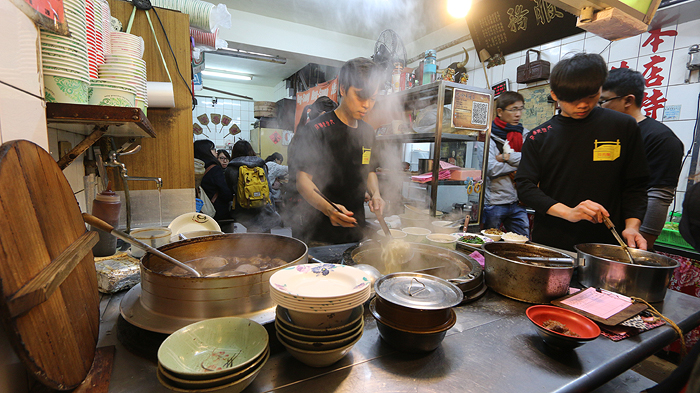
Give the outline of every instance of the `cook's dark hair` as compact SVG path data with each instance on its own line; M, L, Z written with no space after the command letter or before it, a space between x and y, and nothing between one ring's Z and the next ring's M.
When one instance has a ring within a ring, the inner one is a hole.
M588 97L597 93L607 78L607 66L604 60L599 54L591 53L577 53L571 57L560 60L553 68L550 75L550 85L551 89L555 94L558 100L566 102L573 102Z
M603 91L611 91L617 96L626 96L632 94L635 98L635 103L637 107L641 107L643 101L645 82L643 75L640 72L625 68L618 68L610 71L606 80L603 86Z
M252 146L248 141L242 139L233 144L231 155L231 159L234 159L238 157L247 156L257 156Z
M230 160L231 158L230 154L224 149L221 149L217 150L217 158L219 154L224 154L227 159Z
M283 155L281 153L277 152L275 152L268 156L265 160L266 164L267 162L271 162L277 160L283 161L284 159Z
M348 61L342 66L338 76L339 86L346 92L351 86L358 90L358 94L362 99L366 99L372 96L379 88L381 75L376 65L370 58L359 57Z
M524 97L519 93L512 91L506 91L500 95L497 99L496 104L496 108L505 109L509 106L517 102L524 102Z
M210 151L215 148L215 144L211 141L207 139L203 139L194 141L194 157L204 162L206 168L213 163L220 165L217 157Z

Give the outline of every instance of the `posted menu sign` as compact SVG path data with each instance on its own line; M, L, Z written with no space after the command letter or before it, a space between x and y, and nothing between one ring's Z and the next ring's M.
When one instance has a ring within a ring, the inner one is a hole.
M467 17L467 22L477 53L486 48L492 56L498 53L505 55L580 33L585 31L575 26L577 19L574 15L564 11L543 0L503 0L495 1L483 0L472 7Z

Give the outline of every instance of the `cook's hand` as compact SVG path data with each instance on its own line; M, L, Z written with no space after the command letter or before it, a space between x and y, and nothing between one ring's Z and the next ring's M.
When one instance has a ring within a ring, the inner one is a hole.
M647 241L639 231L634 228L629 228L629 227L622 231L621 235L622 237L630 248L637 248L641 250L647 250Z
M353 217L354 213L348 210L342 205L336 204L336 205L343 213L336 211L331 205L326 212L326 214L329 218L333 226L351 227L355 227L357 224L357 220Z
M375 194L369 202L368 204L372 212L377 212L378 210L380 215L383 215L383 211L385 204L384 200L383 199L380 195Z
M586 220L595 223L603 223L603 216L609 217L608 211L601 205L590 200L585 200L572 209L570 209L564 218L571 222L577 222L582 220Z

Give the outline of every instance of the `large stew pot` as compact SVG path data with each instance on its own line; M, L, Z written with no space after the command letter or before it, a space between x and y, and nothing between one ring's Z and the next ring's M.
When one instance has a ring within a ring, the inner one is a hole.
M291 265L307 263L308 249L304 243L294 238L268 234L244 233L240 234L227 234L195 238L173 243L160 247L159 250L179 260L184 262L208 256L215 257L234 257L249 258L258 256L284 259L288 264L271 269L250 274L225 277L182 277L166 275L159 273L172 267L171 264L151 254L146 254L141 261L141 295L140 300L143 306L155 313L179 318L200 319L242 315L270 308L274 306L269 294L269 277L277 271Z
M449 281L463 291L465 302L481 295L485 290L481 265L474 259L460 252L426 244L418 243L410 243L411 247L410 258L402 263L398 270L388 273L403 272L420 272L424 269L435 268L424 272ZM357 247L348 249L343 256L346 265L365 264L373 266L382 273L386 270L381 256L382 250L379 242L370 241L361 244Z
M485 266L484 270L486 285L498 293L514 299L530 303L548 303L553 300L567 295L574 269L574 258L557 250L537 245L495 242L482 244L482 248L485 252ZM568 258L570 261L568 265L559 263L549 266L542 264L537 265L519 260L517 256L530 257L561 258Z
M657 302L663 300L674 270L679 264L676 260L651 252L635 249L628 249L638 265L620 261L629 261L627 255L620 246L601 244L579 244L574 247L577 251L578 278L581 284L588 287L601 288L629 296L639 297L649 302Z

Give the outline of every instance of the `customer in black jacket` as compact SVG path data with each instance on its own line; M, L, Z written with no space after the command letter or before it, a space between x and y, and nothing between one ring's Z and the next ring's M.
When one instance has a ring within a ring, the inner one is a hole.
M610 231L602 224L604 216L611 219L629 246L646 250L646 242L639 230L646 208L646 189L649 173L640 132L636 121L630 116L598 107L601 88L607 76L607 66L600 55L582 53L560 61L553 69L550 78L552 96L559 104L561 112L529 133L524 143L521 162L515 179L520 200L536 210L532 240L550 246L570 250L578 243L616 243Z
M216 221L230 219L230 215L229 211L232 198L232 193L226 182L224 175L224 170L216 155L215 145L212 141L205 139L194 141L194 158L204 162L205 172L200 185L212 203L216 211L214 218Z

